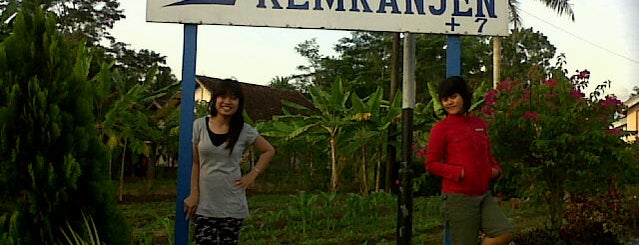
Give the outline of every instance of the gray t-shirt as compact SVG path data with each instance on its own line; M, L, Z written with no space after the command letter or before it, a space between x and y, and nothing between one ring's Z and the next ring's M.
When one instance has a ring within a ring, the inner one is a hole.
M244 218L248 216L248 208L245 190L234 186L234 180L241 177L240 163L244 152L255 140L259 134L256 129L245 123L237 141L233 149L233 153L229 156L229 149L226 149L227 142L215 147L212 143L207 130L206 117L202 117L195 120L193 124L193 143L198 145L200 170L200 180L199 185L200 191L199 202L196 214L208 217L224 218L228 217L235 218Z

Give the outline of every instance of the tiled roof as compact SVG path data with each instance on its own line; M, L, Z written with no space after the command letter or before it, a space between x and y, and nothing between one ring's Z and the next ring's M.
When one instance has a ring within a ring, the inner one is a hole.
M273 116L283 114L281 101L284 100L290 101L304 106L308 108L315 108L309 99L299 92L295 91L275 88L259 85L240 82L245 96L245 109L250 118L254 121L271 120ZM201 76L196 76L196 80L210 92L214 88L216 83L222 81L223 79Z

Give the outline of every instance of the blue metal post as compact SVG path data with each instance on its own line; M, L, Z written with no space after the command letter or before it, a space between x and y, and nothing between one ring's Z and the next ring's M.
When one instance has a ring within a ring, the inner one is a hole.
M454 76L459 76L461 73L461 37L458 35L447 35L447 46L446 53L447 64L446 75L447 77Z
M458 35L448 35L447 38L446 61L447 59L446 74L447 77L455 76L459 76L461 73L461 37ZM444 244L448 245L452 244L451 234L447 226L448 225L444 225Z
M192 125L194 118L194 104L195 82L196 59L197 41L197 25L189 24L184 24L184 31L183 55L182 74L182 91L181 100L180 129L179 142L178 165L178 180L176 205L175 236L175 245L185 245L189 244L189 223L184 212L184 200L188 195L190 191L190 180L193 161L193 153L191 140L192 138Z

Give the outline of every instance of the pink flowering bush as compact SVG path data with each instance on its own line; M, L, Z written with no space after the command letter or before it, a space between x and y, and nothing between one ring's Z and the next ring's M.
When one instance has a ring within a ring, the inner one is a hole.
M615 115L623 111L623 104L613 95L604 95L605 89L609 87L609 81L599 85L588 95L584 92L588 89L590 73L586 69L569 78L558 72L542 78L531 76L529 81L506 80L498 84L497 88L488 92L481 112L489 122L489 131L495 156L502 165L506 172L499 188L514 190L520 195L532 196L545 201L550 209L551 221L554 230L559 230L564 212L565 197L570 193L593 193L604 189L611 183L611 176L615 176L617 183L624 183L633 178L626 170L634 164L633 159L627 149L628 145L620 139L620 130L610 130Z

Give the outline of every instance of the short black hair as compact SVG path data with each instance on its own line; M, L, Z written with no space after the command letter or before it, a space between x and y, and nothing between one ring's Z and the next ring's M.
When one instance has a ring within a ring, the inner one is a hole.
M464 105L464 113L468 112L472 103L472 93L466 82L462 77L458 76L451 76L444 80L439 83L437 90L440 102L442 98L449 97L458 92L462 97ZM447 114L447 113L444 109L444 113Z

